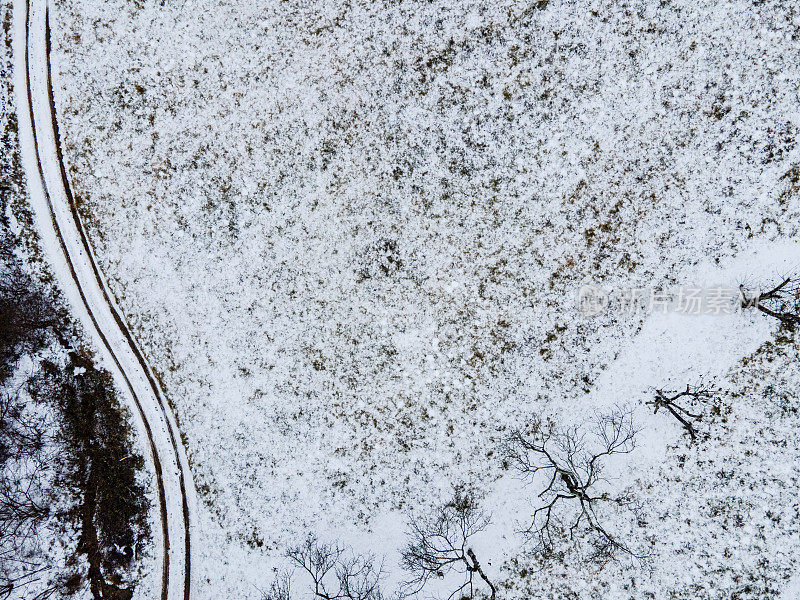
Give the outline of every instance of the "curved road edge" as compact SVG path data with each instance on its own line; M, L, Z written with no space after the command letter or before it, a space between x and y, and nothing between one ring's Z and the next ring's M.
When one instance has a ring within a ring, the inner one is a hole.
M164 600L189 600L191 581L191 535L196 499L186 454L177 432L177 424L162 390L134 339L99 269L75 205L61 149L51 76L49 7L46 0L19 0L14 2L14 80L22 161L26 174L29 197L44 251L63 291L78 318L92 338L119 385L129 395L151 453L157 484L163 553L160 597Z

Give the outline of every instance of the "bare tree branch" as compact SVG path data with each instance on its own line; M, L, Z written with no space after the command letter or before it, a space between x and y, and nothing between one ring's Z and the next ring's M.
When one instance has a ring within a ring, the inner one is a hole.
M631 453L635 446L636 429L629 410L616 409L609 414L596 416L590 436L584 428L575 426L560 430L551 422L535 423L530 433L514 432L506 443L505 451L513 466L527 479L534 479L538 474L545 475L547 483L537 497L544 503L535 509L531 524L523 533L537 540L540 550L550 553L554 544L554 532L557 526L557 512L560 506L572 507L567 522L570 539L583 524L598 536L598 545L610 556L617 550L633 555L632 551L605 528L597 515L596 506L598 502L620 502L597 490L598 483L602 482L603 463L610 455Z
M463 584L451 591L449 598L453 598L461 592L465 598L476 598L476 574L489 590L489 598L493 600L496 595L496 588L483 569L473 549L469 544L470 538L487 527L491 519L479 508L473 493L456 488L452 500L439 507L430 514L410 520L408 534L410 539L403 551L401 564L405 570L411 573L412 578L406 582L407 594L412 595L422 590L431 579L442 577L449 572L457 571L464 574Z
M384 575L383 564L376 565L373 555L358 555L336 543L320 543L314 535L308 537L304 543L288 551L287 557L311 577L314 595L325 600L383 600L383 595L379 586ZM274 582L270 591L274 593L285 593L285 596L274 596L280 600L284 600L290 593L289 581L277 586Z
M26 400L21 398L19 387L0 394L0 599L20 594L22 588L28 588L48 574L50 567L22 557L34 555L30 551L38 545L37 526L50 515L51 492L45 487L41 474L46 458L43 452L46 439L47 424L42 417L26 409ZM39 597L45 598L56 590L49 585L40 590ZM33 594L26 589L24 594Z
M692 441L696 439L697 433L693 423L702 419L702 408L699 413L691 412L677 401L684 399L690 402L713 397L715 391L701 386L691 386L687 384L686 389L682 391L656 389L654 399L645 403L652 407L656 415L661 408L666 409L673 417L679 421L684 429L689 435Z
M261 600L292 600L292 578L290 573L283 572L275 575L275 577L268 590L264 591L261 591Z
M739 285L741 306L743 309L754 308L780 321L791 329L800 324L800 278L790 276L766 292L750 293L743 285Z

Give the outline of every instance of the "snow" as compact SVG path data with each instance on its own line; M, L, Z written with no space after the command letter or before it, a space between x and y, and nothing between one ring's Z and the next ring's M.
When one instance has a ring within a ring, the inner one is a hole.
M198 598L240 597L266 585L286 549L309 531L387 556L397 582L396 557L408 513L439 503L462 481L478 486L494 525L477 543L493 572L519 598L534 589L584 598L692 597L767 593L743 581L756 574L772 590L796 570L797 520L764 518L774 498L790 513L798 444L791 414L779 416L765 400L762 382L778 377L794 404L796 342L782 342L776 356L768 344L782 336L763 315L580 315L573 300L582 282L610 289L769 282L800 264L796 239L800 197L786 176L797 163L800 14L790 2L551 2L541 9L513 2L275 3L201 0L176 3L68 0L54 12L57 102L72 179L110 287L164 384L175 409L200 498ZM587 570L580 544L568 545L563 564L543 566L516 532L535 502L535 491L514 480L490 453L511 429L542 413L570 425L616 403L634 407L642 429L636 456L615 464L608 488L626 490L646 505L650 533L659 539L648 566L622 564ZM644 406L654 387L678 388L707 378L722 388L722 417L709 426L709 440L691 448L675 423ZM752 517L747 528L728 524L737 511ZM710 460L736 475L717 482ZM760 421L774 433L761 445ZM739 475L759 487L745 493Z
M169 500L166 507L169 542L169 598L183 597L185 553L183 506L178 470L178 461L185 465L186 459L179 444L177 454L170 440L170 415L164 411L148 383L147 376L115 321L100 284L94 278L90 259L83 247L62 185L56 151L55 133L52 129L46 81L45 2L31 2L30 7L30 38L26 37L26 4L14 3L14 85L17 107L28 107L28 88L25 76L27 43L31 68L30 83L35 125L31 123L28 110L18 110L20 151L27 178L29 199L39 235L40 251L44 254L75 319L81 323L98 352L100 364L112 374L123 390L140 435L144 438L144 419L148 421L162 467L165 492ZM159 548L162 543L160 527L154 529L154 541ZM35 126L42 172L37 164L37 153L32 126ZM190 502L195 502L190 479L188 485ZM70 263L74 266L80 288L70 272ZM132 399L137 395L142 408L141 413ZM145 589L138 592L152 595L152 590ZM69 260L61 246L62 240L69 255ZM54 221L60 231L59 239Z

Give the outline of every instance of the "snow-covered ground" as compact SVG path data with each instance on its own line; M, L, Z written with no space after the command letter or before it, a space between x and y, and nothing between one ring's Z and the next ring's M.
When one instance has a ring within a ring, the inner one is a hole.
M769 283L800 265L798 245L800 92L800 10L791 2L374 2L114 1L64 0L54 13L57 102L71 173L103 270L174 404L202 503L200 598L256 596L289 545L310 531L386 555L394 577L407 513L442 501L458 482L477 486L494 523L476 542L505 596L636 598L777 597L795 569L800 546L797 510L797 345L763 315L627 314L616 307L589 319L575 307L578 288L589 281L607 290ZM565 544L563 561L542 563L515 532L531 512L537 490L519 484L499 460L498 446L511 430L541 413L569 425L616 403L634 407L641 430L637 451L616 462L610 486L639 500L645 511L632 535L656 540L646 565L623 562L588 568L580 541ZM722 389L714 418L703 423L709 438L694 447L667 416L649 414L650 387L680 388L701 379Z
M38 227L40 249L46 257L73 315L83 323L103 361L127 396L129 406L146 438L159 486L159 506L162 523L163 588L170 598L184 598L190 566L187 538L190 514L189 505L194 506L194 490L190 478L183 475L189 468L172 417L148 368L138 357L136 349L118 320L115 307L109 302L102 279L95 271L89 250L83 245L77 224L71 211L69 194L60 169L57 133L53 127L49 85L46 2L14 4L14 83L20 128L20 153L27 177L28 197Z

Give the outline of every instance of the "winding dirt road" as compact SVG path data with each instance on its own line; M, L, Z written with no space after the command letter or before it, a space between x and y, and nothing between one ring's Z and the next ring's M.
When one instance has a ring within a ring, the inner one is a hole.
M189 600L191 579L191 528L196 500L187 458L179 437L177 424L162 390L134 339L99 268L75 204L62 151L52 83L50 55L50 20L47 0L20 0L14 3L14 71L21 153L26 174L30 199L42 245L62 290L87 333L92 337L108 368L129 400L147 440L155 472L160 519L160 541L162 548L161 600Z

